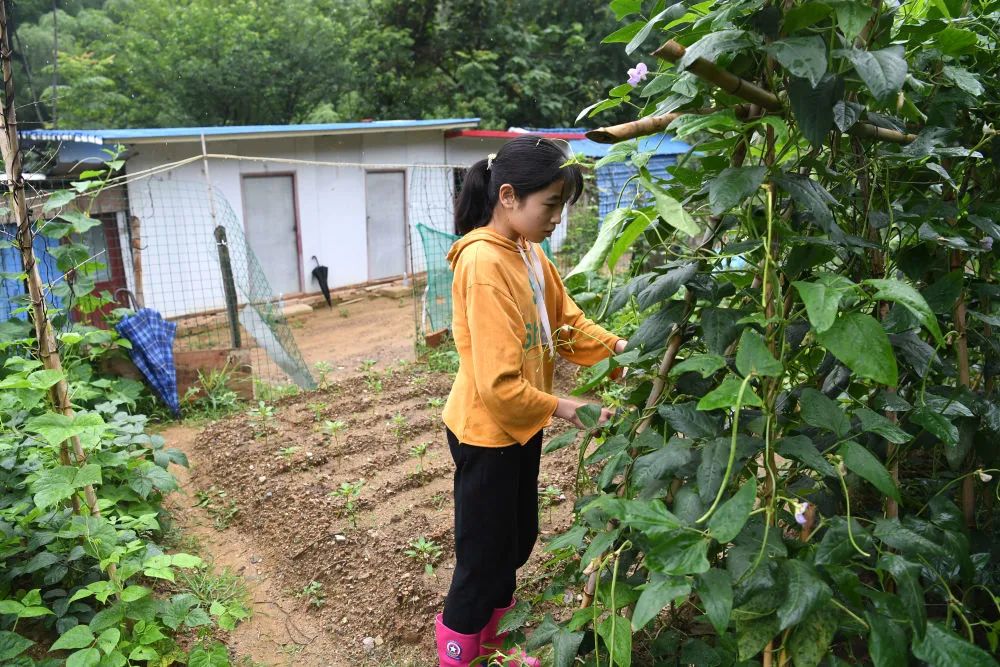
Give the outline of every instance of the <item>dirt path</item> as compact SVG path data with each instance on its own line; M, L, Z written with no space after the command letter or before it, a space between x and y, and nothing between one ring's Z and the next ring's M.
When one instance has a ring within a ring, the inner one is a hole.
M171 503L184 533L198 540L202 556L245 576L254 601L255 617L224 638L236 657L248 657L257 664L311 667L350 665L407 665L418 667L434 665L433 617L441 608L454 566L451 484L452 463L441 432L440 411L452 379L413 363L413 310L409 300L374 299L349 305L346 319L337 311L318 310L293 328L306 362L327 361L333 368L330 387L277 401L272 415L256 419L242 413L197 429L183 425L166 430L167 445L183 449L190 459L190 471L176 470L187 496L176 495ZM540 487L550 487L553 504L542 512L543 535L569 526L576 452L568 447L543 459ZM546 555L538 547L521 578L544 588ZM434 575L425 574L423 561L405 553L419 537L432 543ZM353 511L348 511L341 485L364 480ZM209 493L209 508L195 507L198 491ZM324 431L324 424L343 422L333 435ZM215 516L227 516L225 530L215 528ZM378 362L369 371L359 370L366 359ZM427 444L422 462L413 449Z

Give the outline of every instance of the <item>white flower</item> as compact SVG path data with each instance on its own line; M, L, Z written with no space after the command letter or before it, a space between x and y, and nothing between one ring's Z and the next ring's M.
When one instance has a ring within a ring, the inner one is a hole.
M981 469L977 471L978 478L984 483L988 483L992 480L992 476L986 473Z
M809 507L809 503L805 501L794 503L795 514L794 514L796 522L800 525L804 526L807 522L806 512Z

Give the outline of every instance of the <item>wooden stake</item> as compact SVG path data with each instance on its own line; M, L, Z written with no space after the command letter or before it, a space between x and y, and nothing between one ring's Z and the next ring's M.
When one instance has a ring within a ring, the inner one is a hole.
M3 108L0 117L0 154L4 162L14 218L17 224L17 239L27 280L38 346L38 354L45 368L64 375L51 326L48 320L43 287L33 249L33 232L29 219L25 197L22 164L17 128L14 81L12 74L10 37L6 3L0 2L0 63L3 79ZM64 377L51 388L51 398L56 411L73 418L74 412L68 397L68 386ZM70 439L73 455L71 459L66 442L60 445L60 459L63 465L82 465L87 457L77 436ZM90 515L100 517L100 512L94 487L89 484L83 488ZM75 513L80 514L79 500L74 493L73 508ZM116 565L108 564L108 573L113 579L116 574Z
M141 223L139 217L132 215L129 220L131 243L130 250L134 282L134 296L137 303L140 308L144 307L143 277L142 270Z

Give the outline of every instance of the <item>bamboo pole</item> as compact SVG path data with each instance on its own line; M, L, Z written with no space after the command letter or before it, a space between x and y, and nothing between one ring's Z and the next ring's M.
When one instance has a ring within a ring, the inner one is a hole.
M130 250L134 283L134 296L137 303L140 308L144 307L143 275L142 266L141 223L139 217L132 215L128 221L131 239Z
M758 86L735 75L707 60L699 57L685 69L712 83L724 91L752 103L757 104L770 111L776 112L781 110L782 106L776 95ZM687 53L684 46L674 40L669 40L653 52L654 56L676 63Z
M65 416L73 417L74 413L68 394L68 385L65 379L53 332L47 315L43 287L33 249L33 234L26 205L21 155L17 133L15 90L12 72L9 26L6 3L0 2L0 66L3 78L3 106L0 118L0 153L4 162L13 214L17 225L17 240L27 281L38 345L38 353L45 368L59 372L62 377L51 389L51 396L55 409ZM60 445L60 459L63 465L82 465L87 458L77 435L70 439L73 455L71 459L66 442ZM84 486L84 494L90 514L96 517L101 515L93 485ZM116 564L110 563L107 571L113 579L116 575ZM79 500L74 493L73 508L75 513L80 514Z
M664 130L675 120L684 113L670 113L658 116L648 116L635 121L617 125L598 128L587 132L586 138L597 143L606 144L611 144L639 137L655 134Z

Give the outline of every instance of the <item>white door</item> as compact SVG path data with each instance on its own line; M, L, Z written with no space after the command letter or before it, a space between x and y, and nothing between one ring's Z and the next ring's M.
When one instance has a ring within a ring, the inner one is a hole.
M405 275L407 267L406 223L405 214L405 185L404 172L367 172L366 177L366 209L367 231L368 275L369 281Z
M246 177L242 179L245 224L248 241L262 268L273 293L278 294L301 292L298 241L295 209L293 177L289 175L282 176Z

